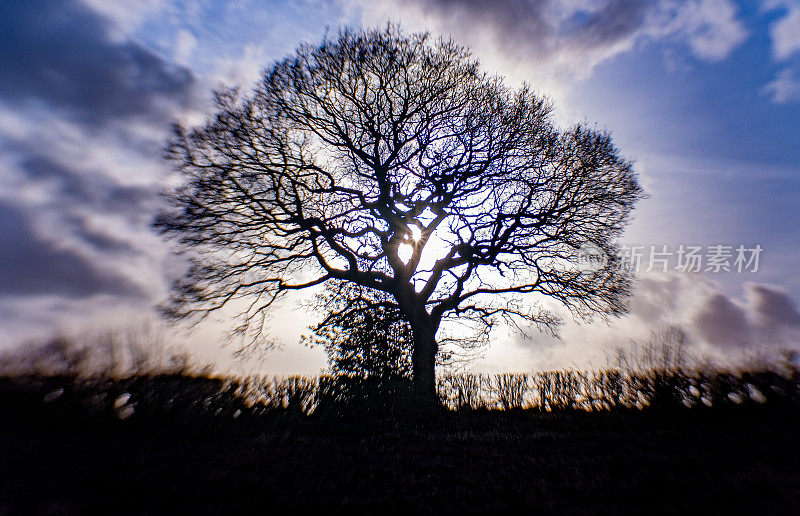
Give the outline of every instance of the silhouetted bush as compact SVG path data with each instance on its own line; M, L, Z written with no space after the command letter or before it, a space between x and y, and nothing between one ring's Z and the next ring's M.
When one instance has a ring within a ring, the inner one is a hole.
M309 344L324 347L328 359L330 373L319 381L320 394L315 397L328 412L393 412L407 406L410 400L413 336L411 327L389 295L378 292L369 291L347 283L331 283L317 298L318 307L327 310L327 315L321 323L311 328L315 335L305 340Z
M371 396L361 399L350 397L343 404L340 384L332 376L310 377L268 377L260 376L217 378L165 374L112 378L105 376L52 375L0 376L0 403L9 424L15 418L37 417L77 419L86 416L108 420L148 421L157 424L167 421L191 422L211 419L223 424L241 418L281 415L336 417L347 415L374 420L406 414L414 408L410 400L403 398L402 386L385 398ZM653 411L715 410L743 406L800 407L800 372L797 367L784 364L775 370L710 372L687 370L634 372L611 369L596 371L561 370L519 374L460 374L439 377L438 391L442 407L454 411L497 410L525 410L537 412L648 410Z
M211 368L198 366L187 354L165 346L155 331L103 333L83 342L62 336L0 356L3 401L22 409L40 405L124 419L168 415L237 417L272 413L295 414L368 414L378 416L409 412L415 408L411 401L406 332L396 314L367 310L352 324L341 319L338 326L347 330L326 342L331 346L332 373L318 377L291 376L282 378L256 375L210 378ZM437 390L441 406L450 410L530 410L542 412L567 411L662 410L759 405L798 405L800 401L800 372L797 353L786 351L769 360L764 357L739 367L689 367L699 362L686 354L686 335L675 327L651 334L650 339L617 351L614 366L592 371L568 370L495 374L451 374L438 377Z

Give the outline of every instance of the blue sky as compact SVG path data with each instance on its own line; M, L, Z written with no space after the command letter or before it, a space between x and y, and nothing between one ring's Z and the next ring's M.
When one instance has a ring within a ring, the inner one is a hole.
M562 342L501 334L475 367L487 370L542 367L601 360L603 346L641 335L664 324L680 324L695 337L699 347L726 355L756 343L781 347L798 342L800 283L796 257L800 247L800 87L800 1L666 0L567 0L491 2L487 0L387 0L215 1L11 0L0 4L0 253L0 317L10 344L62 329L131 324L148 317L185 265L148 227L161 202L158 193L174 180L161 152L171 121L196 122L208 114L211 90L221 84L249 86L270 63L292 51L302 41L314 42L343 25L374 26L393 20L409 31L430 30L470 46L486 68L517 84L525 80L555 101L557 120L564 125L585 120L611 130L624 154L634 159L650 198L641 203L625 239L632 245L743 245L763 247L758 273L643 273L630 316L609 326L567 324ZM276 314L276 338L286 343L284 351L270 353L264 368L277 371L311 371L323 364L320 353L294 345L309 318L289 304ZM189 337L223 360L229 351L214 351L226 319L222 316Z

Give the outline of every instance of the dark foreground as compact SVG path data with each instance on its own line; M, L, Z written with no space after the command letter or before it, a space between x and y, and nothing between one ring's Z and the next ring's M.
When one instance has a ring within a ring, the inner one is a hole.
M442 413L429 418L409 416L375 422L329 416L305 416L289 410L255 415L244 410L234 418L230 410L190 410L179 405L148 411L146 399L139 400L138 411L121 421L120 407L92 412L71 401L69 392L43 403L40 390L21 394L0 381L0 514L165 513L274 513L275 509L307 508L376 513L480 512L523 508L562 513L670 513L675 512L785 514L800 513L800 413L792 407L756 406L721 409L637 412L561 413L479 411Z

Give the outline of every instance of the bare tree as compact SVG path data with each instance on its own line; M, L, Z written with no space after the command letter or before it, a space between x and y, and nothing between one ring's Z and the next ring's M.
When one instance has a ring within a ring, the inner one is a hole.
M390 295L414 330L413 381L420 403L434 400L437 335L444 320L467 318L487 329L500 318L519 327L532 324L553 330L560 320L538 305L542 295L554 298L579 318L622 314L631 285L630 274L616 265L617 240L642 192L630 162L620 156L609 134L580 125L561 131L550 120L551 104L526 86L510 90L501 79L484 73L466 48L422 34L407 36L392 25L383 30L345 30L316 46L305 45L267 71L249 96L231 88L217 93L218 112L202 126L188 130L178 127L168 152L186 179L171 195L173 209L161 215L155 225L190 251L194 262L184 279L177 283L166 309L174 317L200 316L239 298L248 299L239 330L261 332L266 312L283 294L333 281L347 281ZM610 259L587 271L575 266L579 248L589 243Z

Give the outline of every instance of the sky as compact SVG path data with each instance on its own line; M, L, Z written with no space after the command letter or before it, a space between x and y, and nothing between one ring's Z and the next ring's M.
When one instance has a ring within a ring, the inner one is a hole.
M800 0L507 0L300 0L296 1L56 0L6 0L0 3L0 328L0 349L43 338L54 333L134 326L159 319L154 307L166 298L170 283L182 274L186 264L149 226L164 201L160 194L178 180L162 153L172 123L198 123L211 113L211 92L222 85L250 88L262 71L304 42L314 43L343 26L374 27L395 21L406 31L429 31L469 46L487 71L504 76L511 86L526 82L553 100L559 125L587 122L610 131L623 154L633 160L649 197L640 203L623 241L642 264L629 315L609 323L579 324L568 319L559 341L538 333L526 336L499 330L483 354L467 366L478 372L600 365L611 348L673 323L684 328L701 351L729 357L800 343L800 273L796 264L800 243L800 26ZM189 332L181 327L165 330L203 357L227 367L277 373L314 373L324 366L323 352L297 344L314 317L290 299L274 313L270 335L279 348L244 359L232 359L235 344L220 345L230 320L222 313ZM694 247L703 261L699 272L676 270L678 251ZM737 249L758 262L736 264ZM651 245L669 259L666 265L651 253Z

